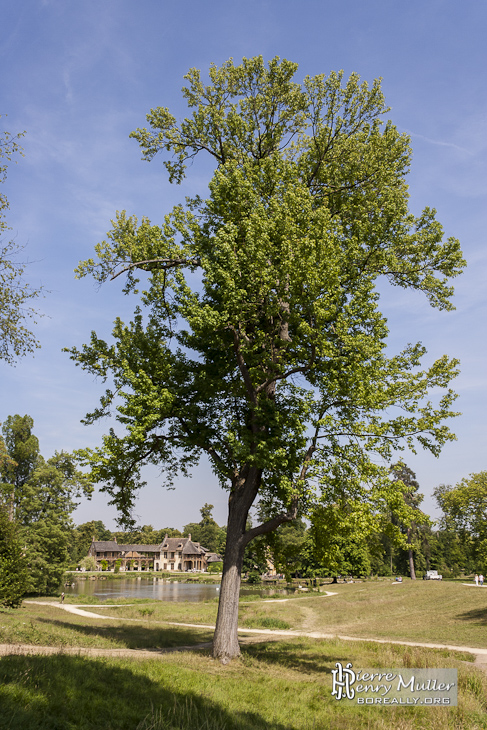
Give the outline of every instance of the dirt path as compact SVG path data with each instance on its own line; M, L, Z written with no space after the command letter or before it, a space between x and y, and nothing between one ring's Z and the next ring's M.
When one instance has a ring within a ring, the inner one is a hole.
M261 636L263 640L270 638L303 637L319 639L339 639L343 641L365 641L382 644L387 644L436 649L446 649L454 651L470 653L476 657L474 664L487 672L487 649L454 645L356 637L305 630L282 630L238 628L239 633L255 640ZM211 643L202 644L172 648L152 650L110 649L71 647L43 647L34 645L14 644L0 644L0 655L15 654L68 654L92 656L147 658L156 658L170 652L191 650L211 647ZM143 619L120 619L116 617L99 614L81 609L74 605L55 603L47 601L24 601L33 604L55 606L70 613L90 618L110 620L139 621ZM189 628L214 630L214 625L207 625L165 621L158 621L153 623ZM304 621L309 627L311 623L311 610ZM300 599L275 599L278 600L304 600ZM328 591L326 596L336 594ZM124 607L129 604L119 604Z

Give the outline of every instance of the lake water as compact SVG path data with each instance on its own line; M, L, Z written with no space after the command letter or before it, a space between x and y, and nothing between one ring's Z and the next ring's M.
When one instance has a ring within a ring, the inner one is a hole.
M204 584L169 581L157 578L146 578L139 577L131 579L99 580L91 580L77 581L74 587L63 587L66 596L93 596L102 601L109 599L123 598L138 599L149 599L165 601L186 602L197 602L210 600L219 596L220 584ZM264 590L260 588L245 588L241 590L241 596L252 594L267 595L271 592L280 593L285 593L284 588L276 591Z

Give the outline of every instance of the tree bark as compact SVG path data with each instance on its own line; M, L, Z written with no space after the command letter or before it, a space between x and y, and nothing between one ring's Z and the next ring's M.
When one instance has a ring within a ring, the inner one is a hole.
M240 543L231 545L232 536L227 529L227 538L217 619L213 642L213 656L225 663L236 657L240 656L240 648L238 640L238 629L239 595L244 548Z
M244 539L247 517L251 504L247 506L248 499L244 500L246 484L241 486L242 493L234 492L230 495L225 554L223 564L223 571L217 619L213 643L213 656L225 663L236 657L240 656L240 649L238 641L238 626L239 594L244 553L246 543Z
M413 552L411 545L412 539L412 532L411 528L408 528L407 539L409 547L408 552L410 572L410 576L412 580L416 580L415 569L414 565Z

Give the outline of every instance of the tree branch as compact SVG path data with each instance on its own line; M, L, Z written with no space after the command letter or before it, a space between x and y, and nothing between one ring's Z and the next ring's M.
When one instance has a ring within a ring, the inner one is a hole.
M158 268L164 271L179 266L187 265L194 266L201 266L201 262L198 258L188 259L169 259L157 258L155 259L143 260L131 263L112 276L110 280L113 280L125 272L133 268L140 267L147 264L157 263L164 264Z

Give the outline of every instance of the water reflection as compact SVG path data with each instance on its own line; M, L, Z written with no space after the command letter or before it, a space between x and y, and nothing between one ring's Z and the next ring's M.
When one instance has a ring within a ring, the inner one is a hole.
M146 599L179 602L200 602L219 597L220 584L211 584L188 583L173 581L169 581L155 577L151 578L138 577L133 579L77 580L74 586L66 586L64 590L67 596L94 596L100 601L119 598ZM241 596L250 594L269 595L269 593L284 593L284 590L272 591L253 588L245 588L241 590Z

